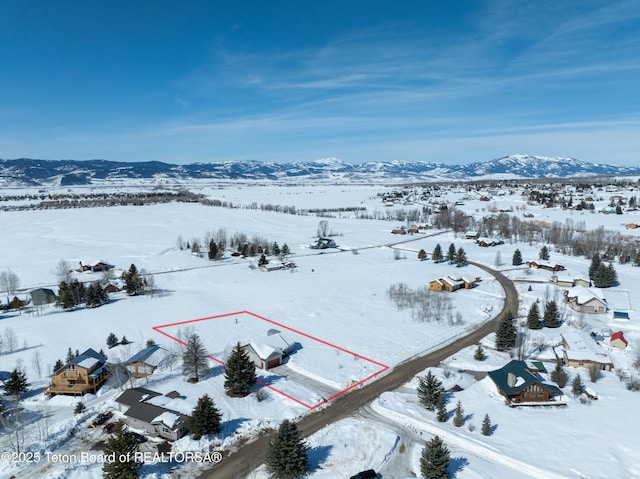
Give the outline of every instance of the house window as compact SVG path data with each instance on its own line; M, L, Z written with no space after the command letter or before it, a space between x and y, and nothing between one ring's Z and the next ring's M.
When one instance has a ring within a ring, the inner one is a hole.
M526 399L527 397L527 393L525 392L522 393L522 398Z

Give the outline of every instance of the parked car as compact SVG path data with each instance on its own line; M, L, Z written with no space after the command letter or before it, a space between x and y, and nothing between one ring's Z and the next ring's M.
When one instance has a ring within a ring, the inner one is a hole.
M103 428L103 432L108 433L106 434L112 433L115 428L116 424L112 422L111 423L107 423Z
M369 469L369 470L362 471L353 476L352 475L350 479L377 479L378 475L373 469Z
M104 424L111 418L113 414L111 411L106 411L108 412L103 412L98 414L94 420L89 425L90 428L95 428L100 425Z

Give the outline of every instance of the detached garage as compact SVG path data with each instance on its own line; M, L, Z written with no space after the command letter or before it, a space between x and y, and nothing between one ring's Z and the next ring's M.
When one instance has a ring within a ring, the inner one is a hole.
M252 341L242 346L242 348L249 356L255 366L261 369L266 370L279 366L282 362L283 357L283 353L281 349L262 343Z

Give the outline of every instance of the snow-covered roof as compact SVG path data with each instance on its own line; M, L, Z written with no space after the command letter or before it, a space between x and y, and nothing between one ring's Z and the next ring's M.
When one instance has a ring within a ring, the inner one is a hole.
M172 412L168 411L164 411L154 419L153 419L152 423L162 423L168 427L173 429L180 418L180 416Z
M567 291L567 297L576 299L577 304L581 305L595 299L603 303L607 303L600 289L596 288L587 288L583 286L578 285L571 288Z
M589 360L597 362L610 362L609 356L604 349L597 344L589 335L581 331L580 332L576 331L566 330L561 333L567 346L564 348L568 358L578 360Z
M262 342L256 341L250 341L249 344L261 360L266 360L274 356L278 356L283 354L281 349Z

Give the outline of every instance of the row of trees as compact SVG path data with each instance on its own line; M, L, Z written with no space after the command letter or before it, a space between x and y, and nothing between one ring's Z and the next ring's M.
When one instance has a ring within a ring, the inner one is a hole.
M460 246L457 250L454 243L450 243L445 257L441 246L438 242L434 248L432 255L433 262L439 262L445 259L451 264L455 264L459 266L466 264L467 260L467 256L465 250Z

